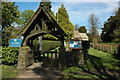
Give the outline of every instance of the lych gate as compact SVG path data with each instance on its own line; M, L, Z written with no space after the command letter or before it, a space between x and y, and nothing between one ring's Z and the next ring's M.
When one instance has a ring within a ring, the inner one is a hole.
M23 69L32 64L33 64L34 60L34 51L32 50L33 42L34 39L40 36L43 36L45 34L50 34L58 38L59 41L61 41L61 45L59 53L59 67L61 68L65 67L65 61L66 63L64 56L65 58L64 53L65 50L64 45L64 36L66 36L65 32L61 29L57 23L52 17L45 7L45 6L41 4L37 10L25 26L26 27L23 27L20 31L18 35L22 36L24 37L22 45L23 46L19 48L18 66L16 67L19 69Z

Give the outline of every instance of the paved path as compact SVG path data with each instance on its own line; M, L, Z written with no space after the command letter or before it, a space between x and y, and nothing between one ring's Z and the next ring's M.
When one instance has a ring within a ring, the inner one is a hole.
M34 64L26 68L28 69L24 70L20 70L19 72L19 76L18 74L17 78L59 78L63 75L59 74L60 73L56 70L52 70L45 68L44 68L40 65L43 63L34 63Z

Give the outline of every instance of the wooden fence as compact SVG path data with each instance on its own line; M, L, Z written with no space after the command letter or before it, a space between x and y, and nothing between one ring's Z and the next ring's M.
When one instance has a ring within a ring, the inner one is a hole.
M120 45L116 45L106 44L95 43L91 43L91 47L96 49L99 50L109 53L114 54L118 54L119 49Z
M40 57L42 58L43 66L46 67L54 68L58 68L58 63L59 53L57 52L47 52L45 53L41 53Z

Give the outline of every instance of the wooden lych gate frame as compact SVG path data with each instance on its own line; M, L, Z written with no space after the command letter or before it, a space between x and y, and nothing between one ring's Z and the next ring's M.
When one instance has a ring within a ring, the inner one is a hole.
M60 68L65 67L64 52L65 52L64 43L64 36L66 36L65 32L62 30L58 24L53 18L46 8L42 3L34 14L30 19L26 25L20 30L18 34L19 36L23 36L24 38L22 43L22 47L19 48L18 66L16 67L19 69L23 69L32 64L33 64L34 60L33 61L33 56L34 56L32 51L30 47L30 44L32 47L33 43L33 40L38 37L41 36L43 36L45 34L50 34L58 38L59 41L61 41L61 45L59 53L59 61L60 65L58 66L62 67Z

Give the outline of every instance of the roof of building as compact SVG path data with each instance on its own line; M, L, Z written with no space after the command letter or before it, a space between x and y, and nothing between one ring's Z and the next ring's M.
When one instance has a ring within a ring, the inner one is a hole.
M25 26L19 31L18 35L21 35L28 34L30 31L35 25L36 23L37 25L37 23L41 25L42 21L41 23L40 19L43 19L45 22L46 20L50 22L47 23L52 24L47 26L49 27L55 27L60 35L65 36L67 35L65 33L58 24L53 18L49 12L48 12L46 8L42 3L34 14L29 20ZM51 25L52 25L53 26L51 26Z
M74 38L76 38L80 39L84 41L88 41L89 39L86 33L79 33L79 31L75 30L74 33Z

